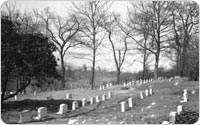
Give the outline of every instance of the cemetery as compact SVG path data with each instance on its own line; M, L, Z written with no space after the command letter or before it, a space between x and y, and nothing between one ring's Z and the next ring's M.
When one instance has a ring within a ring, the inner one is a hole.
M182 78L178 78L171 81L167 79L159 80L155 80L141 84L133 81L132 84L128 84L129 89L125 90L121 90L124 86L123 84L119 85L108 86L102 91L98 86L96 90L84 89L75 89L63 91L47 92L39 93L36 95L19 95L16 100L14 97L2 104L2 120L7 123L50 123L52 124L57 123L80 124L130 124L134 123L139 124L161 124L190 123L194 123L197 121L199 112L199 95L198 82L182 81L177 86L174 84ZM66 93L70 93L71 98L66 98ZM47 100L46 97L51 96L53 100ZM141 92L143 92L143 96L141 99Z
M194 1L154 1L150 0L142 1L67 1L60 0L50 1L44 1L32 0L30 1L8 0L1 4L1 120L6 124L195 124L199 119L199 5Z

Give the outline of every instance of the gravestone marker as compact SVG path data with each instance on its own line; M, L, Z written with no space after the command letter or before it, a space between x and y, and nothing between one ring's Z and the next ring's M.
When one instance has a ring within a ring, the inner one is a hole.
M33 119L37 120L41 120L43 117L47 116L47 108L45 107L41 107L39 108L38 109L38 113L37 116Z
M78 102L77 101L73 101L72 106L72 110L74 110L78 108Z
M109 88L109 84L107 82L106 87L107 88Z
M104 84L102 87L102 90L106 89L105 88Z
M91 97L90 98L90 103L92 106L93 103L93 99L95 98Z
M145 90L145 95L148 96L148 89Z
M152 95L153 91L152 93L152 87L150 85L149 91L149 95Z
M112 96L112 93L110 92L108 92L108 98L109 100Z
M82 100L82 107L84 107L86 102L86 99L84 97Z
M59 112L55 113L58 114L63 114L67 112L68 110L68 106L65 104L61 104L59 107Z
M105 94L103 94L102 97L102 101L105 101Z
M34 94L35 97L37 94L37 92L35 90L33 94Z
M95 98L97 103L100 102L98 94Z
M31 121L32 119L31 120L32 116L32 115L30 111L28 110L22 110L24 111L20 112L20 118L19 123L26 123Z
M132 98L128 98L128 103L130 108L132 108L133 107Z
M177 108L177 114L179 115L182 111L182 105L178 105Z
M176 114L176 112L170 112L170 117L169 121L170 123L175 124Z
M168 121L164 121L160 124L170 124L170 122Z
M126 87L126 83L123 83L123 87Z
M102 87L101 84L99 90L102 90Z
M125 103L127 102L124 101L122 102L120 102L121 108L121 112L125 112Z
M67 93L66 95L66 99L68 99L72 98L71 94Z
M140 98L143 99L144 98L143 95L143 91L140 91Z
M15 95L14 98L14 100L17 100L17 95Z

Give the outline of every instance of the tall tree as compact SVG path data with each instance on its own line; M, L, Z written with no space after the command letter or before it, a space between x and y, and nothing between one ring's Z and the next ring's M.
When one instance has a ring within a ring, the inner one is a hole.
M95 74L96 58L98 54L98 50L102 42L104 37L103 36L105 35L102 35L103 30L100 26L101 23L105 17L106 13L110 6L109 7L108 2L93 1L89 1L79 5L73 4L74 10L73 10L76 15L81 19L83 20L83 26L84 26L79 34L79 37L80 41L84 41L85 42L84 45L92 52L88 55L91 55L91 59L90 57L86 57L84 58L89 58L89 61L90 59L92 63L91 78L90 82L91 86L91 89L94 89L95 83Z
M3 79L2 80L2 91L3 89L2 97L2 101L7 99L17 94L22 91L25 91L26 87L27 87L31 84L31 80L34 78L38 79L42 77L48 77L57 75L56 68L57 64L55 60L55 58L52 54L55 49L54 45L49 43L47 38L40 34L28 34L30 33L23 34L17 29L12 21L9 20L7 16L1 16L2 28L2 69L1 67ZM22 85L17 89L15 93L6 97L5 98L5 93L8 81L9 81L14 78L16 78L22 80L20 81L24 81Z
M151 20L150 18L151 24L151 30L150 35L152 38L151 44L152 48L150 51L154 54L155 58L155 63L154 76L156 80L158 77L158 72L159 60L161 52L167 48L168 46L167 41L170 34L171 36L171 29L170 31L171 22L169 21L170 17L170 11L167 9L170 8L172 4L171 2L163 1L153 1L150 3L148 3L148 7L150 10L150 14Z
M143 58L142 62L143 66L142 79L145 79L149 56L150 56L151 52L150 52L146 49L151 49L151 47L149 43L151 39L150 38L151 25L150 18L151 18L149 14L149 9L145 10L145 4L142 2L140 2L136 4L132 3L132 10L129 9L128 13L129 17L129 22L127 25L127 29L129 29L129 33L131 31L130 35L129 36L136 44L137 45L133 48L139 52L139 54L142 54ZM137 37L139 38L136 38Z
M71 48L81 44L82 42L75 40L76 33L77 34L80 30L81 20L76 17L74 13L74 15L68 14L67 17L63 17L57 16L54 14L47 8L48 9L45 9L43 13L39 14L42 19L43 20L45 25L46 31L47 36L51 42L55 44L57 50L60 56L61 68L62 73L61 74L62 78L61 80L63 90L66 86L65 87L66 77L66 70L65 65L64 58L69 50ZM36 14L37 15L38 15L37 11Z
M174 35L173 36L171 39L169 52L171 53L171 52L174 48L175 52L176 58L175 58L177 70L176 71L176 75L182 76L183 77L187 71L185 68L185 67L187 63L187 54L189 47L190 42L191 44L192 38L191 38L194 34L198 33L199 15L199 11L198 5L194 2L173 2L173 4L170 9L171 13L172 30Z
M111 13L113 14L107 15L107 16L103 22L102 27L106 30L109 42L110 42L113 54L113 56L117 72L117 84L121 83L120 82L120 80L121 68L124 62L128 48L128 41L127 43L128 34L124 34L121 30L120 18L118 14L117 14ZM118 40L116 40L116 36L117 38ZM120 47L119 45L120 43ZM119 39L118 38L119 36Z

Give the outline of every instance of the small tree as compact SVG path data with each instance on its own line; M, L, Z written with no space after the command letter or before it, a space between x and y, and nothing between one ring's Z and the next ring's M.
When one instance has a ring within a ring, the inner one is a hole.
M95 75L96 59L98 54L98 50L104 38L104 36L102 33L103 30L102 29L100 26L101 23L105 17L106 13L109 8L109 6L107 3L107 2L94 1L91 1L87 2L83 3L85 4L80 4L78 7L74 2L73 4L74 10L73 10L76 15L77 15L79 19L83 20L83 26L81 30L81 32L79 32L79 40L85 42L84 45L87 49L88 48L91 53L83 55L82 53L80 58L83 58L88 59L92 62L92 66L90 84L92 89L94 89L95 83L94 84L95 79Z
M124 62L128 48L127 38L129 34L124 34L121 30L121 25L119 21L119 15L112 13L114 14L109 15L105 18L103 23L102 26L105 30L107 32L107 36L112 48L113 56L117 72L117 84L121 83L120 82L120 80L121 68ZM113 38L118 36L119 36L120 36L119 41ZM122 45L120 41L124 42L122 43ZM121 45L123 46L119 46L119 44ZM116 41L118 42L113 42Z
M77 34L80 30L81 20L78 19L75 15L76 14L72 15L68 14L67 17L63 17L57 16L51 12L50 11L49 9L45 9L43 14L38 14L36 11L36 15L39 15L42 19L44 22L45 27L47 36L51 42L55 44L57 50L60 56L61 69L62 79L61 78L62 86L63 90L65 87L66 77L65 79L66 73L64 58L65 56L69 50L71 48L81 44L83 42L75 40L76 33Z

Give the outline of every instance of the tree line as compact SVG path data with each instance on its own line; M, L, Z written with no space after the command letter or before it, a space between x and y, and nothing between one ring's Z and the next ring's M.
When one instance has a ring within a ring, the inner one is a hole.
M61 83L64 90L66 81L66 69L65 65L66 59L63 57L67 57L70 52L70 49L81 49L85 50L85 53L71 53L75 57L81 59L86 59L90 61L92 66L90 84L92 89L94 89L95 83L95 71L97 58L101 53L100 49L106 45L112 52L117 74L117 85L121 81L120 76L121 70L127 59L127 55L129 54L134 58L136 54L130 54L130 50L135 50L141 55L143 67L142 75L142 79L146 79L150 61L152 55L154 58L154 78L157 79L158 75L160 56L165 56L175 63L175 67L176 75L183 77L185 76L189 76L196 80L198 79L199 56L199 35L198 37L199 29L199 8L197 3L193 2L158 1L139 2L135 3L130 1L131 6L127 8L127 18L125 19L118 13L110 11L110 9L114 2L94 1L90 1L88 2L72 2L72 7L66 15L59 15L47 8L42 11L34 10L29 13L21 13L15 9L15 4L5 3L4 8L1 12L2 40L2 85L3 93L6 89L7 82L13 77L17 79L22 83L25 82L16 94L21 91L30 84L31 79L41 79L41 77L56 76L61 79ZM58 61L61 67L61 74L58 73L56 69L57 64L56 59L52 53L56 51L59 53Z

